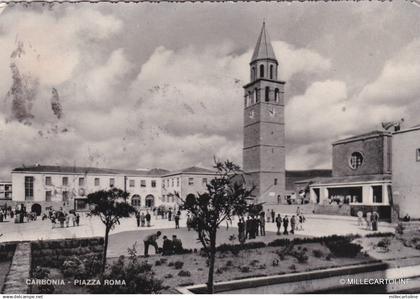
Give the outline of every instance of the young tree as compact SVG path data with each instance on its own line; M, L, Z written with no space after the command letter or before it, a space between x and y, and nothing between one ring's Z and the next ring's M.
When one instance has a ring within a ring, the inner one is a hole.
M201 194L199 192L196 197L187 197L183 202L183 208L187 210L192 216L192 226L198 233L198 237L204 248L208 256L209 264L209 269L207 287L209 293L214 293L214 271L216 248L216 239L217 231L221 223L227 220L230 221L233 215L242 215L246 212L248 207L247 198L249 198L254 188L246 189L244 185L245 180L242 172L239 166L230 161L222 162L215 161L216 176L206 185L207 191Z
M116 224L120 224L119 220L124 217L128 217L136 211L132 206L125 202L129 195L130 194L118 188L113 188L109 190L100 190L87 195L87 204L91 206L88 216L99 216L105 227L104 248L101 273L103 277L106 265L106 257L108 245L109 233L115 226Z

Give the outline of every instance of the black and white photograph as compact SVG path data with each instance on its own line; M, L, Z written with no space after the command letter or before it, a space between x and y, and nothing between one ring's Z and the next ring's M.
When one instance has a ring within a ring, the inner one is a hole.
M192 295L263 294L312 296L316 294L354 295L360 297L380 293L386 298L416 299L420 290L420 1L160 2L0 2L0 297L5 298L53 298L60 294L77 296L143 294Z

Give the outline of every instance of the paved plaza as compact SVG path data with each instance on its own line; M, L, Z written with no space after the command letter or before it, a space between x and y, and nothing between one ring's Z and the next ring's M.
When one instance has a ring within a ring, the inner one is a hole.
M145 236L160 229L163 235L170 237L174 234L181 238L185 248L200 248L200 244L197 241L197 234L194 230L188 231L186 228L186 217L183 213L180 223L181 229L175 229L174 221L170 221L152 216L152 226L138 228L134 217L121 220L121 224L117 226L111 233L108 253L110 257L116 257L127 252L127 248L132 246L137 241L136 247L139 254L143 254L143 240ZM39 240L69 238L75 238L99 236L103 236L104 232L104 226L97 217L87 217L82 215L79 227L59 228L52 229L51 221L39 219L30 223L16 224L13 221L0 223L0 234L4 235L0 238L1 242L10 241ZM357 225L357 219L353 217L321 215L306 215L306 221L304 224L304 229L300 231L296 231L295 236L307 237L314 236L357 234L362 235L373 232ZM226 229L226 224L220 228L217 243L230 243L229 236L237 234L236 221L234 220L233 225ZM275 223L266 223L266 229L267 233L265 237L258 237L254 241L261 241L268 242L280 237L286 237L283 235L279 236L275 234L276 230ZM393 232L395 228L391 224L383 222L379 222L379 232Z

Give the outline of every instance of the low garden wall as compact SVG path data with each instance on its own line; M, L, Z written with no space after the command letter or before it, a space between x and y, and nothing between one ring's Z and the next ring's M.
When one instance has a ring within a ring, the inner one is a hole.
M317 214L336 215L346 216L350 216L351 214L351 209L349 205L326 205L318 204L320 205L315 205L314 209L314 213Z
M37 241L31 242L32 254L32 270L37 266L44 267L54 267L58 268L62 266L63 262L70 257L75 256L82 259L87 258L101 258L103 253L104 245L104 239L101 237L97 237L93 238L63 239L43 241Z
M296 214L297 209L299 208L302 214L312 214L314 210L314 206L316 206L312 203L307 203L309 204L282 204L273 206L277 216L277 213L284 214ZM271 211L271 209L269 205L267 205L266 208Z
M373 262L365 264L340 267L333 269L327 269L310 271L302 273L293 273L263 277L243 279L232 281L215 283L215 293L249 293L260 294L265 293L267 294L308 293L320 292L347 286L344 284L340 285L339 282L345 280L352 275L357 274L361 279L368 278L383 278L388 265L382 262ZM191 287L178 288L177 291L182 294L202 294L206 293L206 285L196 285Z
M2 292L6 294L24 294L28 292L29 288L25 281L30 275L31 256L31 252L30 243L26 242L22 242L17 244L14 253L12 262L10 268L9 272L6 277Z

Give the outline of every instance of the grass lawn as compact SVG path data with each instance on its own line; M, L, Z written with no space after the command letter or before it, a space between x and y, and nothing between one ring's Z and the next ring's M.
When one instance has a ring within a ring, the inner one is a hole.
M256 249L242 250L236 257L231 253L217 253L215 268L215 281L226 281L244 278L264 276L321 269L369 262L375 259L365 256L361 254L355 258L332 258L328 261L326 257L330 252L329 249L318 243L307 243L309 244L297 245L294 248L306 249L309 260L305 263L298 263L297 259L288 255L285 256L284 260L280 260L279 255L276 253L284 247L268 247ZM146 259L140 258L153 265L153 270L156 274L157 278L163 280L164 285L172 289L181 286L206 283L208 272L208 268L206 265L206 258L197 253L172 256L153 256ZM184 263L182 269L175 269L175 266L169 266L177 261ZM190 277L178 276L181 270L190 271ZM323 253L321 257L315 257L312 250L318 250ZM117 259L113 258L108 260L110 264ZM280 261L277 266L272 263L276 260Z
M295 245L294 249L306 251L308 258L307 262L299 263L296 258L290 255L286 255L282 261L278 253L285 247L269 247L254 249L242 250L236 256L229 252L217 252L215 268L215 281L226 281L251 277L267 276L271 275L306 271L319 269L332 268L347 265L366 263L375 261L376 260L366 255L360 254L354 258L326 258L330 253L328 248L318 243L306 243L308 244ZM166 289L162 292L167 293L173 292L176 287L189 285L206 283L208 273L207 258L202 256L198 253L187 254L167 256L155 255L147 258L143 257L139 257L140 262L145 261L153 265L152 269L156 274L156 278L162 280ZM76 287L71 284L64 286L57 286L55 292L59 294L72 293L88 293L88 287ZM59 269L50 269L51 273L50 278L56 279L63 278L62 274ZM110 265L118 259L116 258L108 258L108 264ZM182 262L182 267L175 269L175 262ZM315 256L313 252L315 249L322 254ZM189 273L187 276L180 276L181 271Z
M381 260L386 262L392 267L399 267L420 264L420 246L417 246L420 239L420 232L411 232L402 236L380 237L362 237L352 241L363 246L363 251L353 258L331 257L330 251L325 245L318 243L310 243L295 245L294 250L305 251L308 257L308 261L300 263L293 255L286 255L282 258L279 254L284 246L242 250L236 255L230 252L217 252L215 268L215 282L234 280L252 277L257 277L339 267L367 263ZM156 278L162 280L165 287L164 293L172 293L176 287L206 283L208 274L207 259L198 253L189 254L167 256L155 255L147 258L139 257L139 262L146 261L152 265L152 270L156 273ZM196 236L194 232L189 232L185 229L180 229L175 232L184 242L184 248L200 248L192 236ZM56 287L55 293L88 293L88 287L77 287L70 285ZM229 230L221 229L219 233L219 243L230 243L227 238L237 230ZM118 251L127 256L127 242L122 242L122 236L113 240L115 249L117 240L121 240ZM266 243L280 237L273 233L269 233L264 237L260 237L252 241L262 241ZM62 278L62 273L57 269L51 269L51 278ZM387 249L377 245L385 240L389 240ZM118 257L108 257L109 266L116 261ZM162 229L162 233L171 236L174 230L170 229L166 231ZM183 265L175 269L175 262ZM134 236L138 236L139 232L132 232ZM137 248L140 256L143 252Z
M412 231L411 232L407 232L402 235L397 235L393 237L383 237L361 238L355 241L356 242L363 246L365 252L366 252L372 257L376 259L385 261L392 267L400 267L420 264L420 232ZM388 240L389 244L386 248L379 246L382 240L383 244L385 240Z

